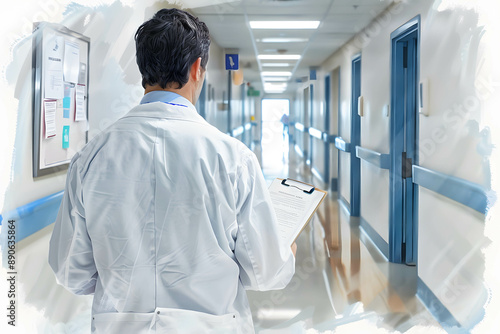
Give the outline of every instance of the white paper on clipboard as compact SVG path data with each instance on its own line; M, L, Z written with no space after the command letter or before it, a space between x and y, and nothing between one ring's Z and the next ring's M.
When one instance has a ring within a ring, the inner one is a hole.
M280 179L278 178L274 180L269 188L274 209L277 217L280 237L287 245L292 245L295 240L310 220L322 201L326 195L326 192L308 184L289 179Z

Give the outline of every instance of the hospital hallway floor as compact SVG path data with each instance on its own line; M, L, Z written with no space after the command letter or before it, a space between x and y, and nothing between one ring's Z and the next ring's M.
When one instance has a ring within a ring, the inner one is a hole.
M333 332L364 333L406 332L411 329L418 333L442 332L439 324L416 296L416 267L389 263L372 242L360 229L358 218L349 216L348 211L337 200L337 193L329 192L316 214L306 228L297 239L296 270L294 277L285 289L265 292L248 291L248 295L256 330L259 334L294 333L324 333ZM268 185L276 177L288 177L310 183L322 189L326 189L311 173L294 151L290 150L289 160L283 156L282 162L267 168L264 160L263 170Z

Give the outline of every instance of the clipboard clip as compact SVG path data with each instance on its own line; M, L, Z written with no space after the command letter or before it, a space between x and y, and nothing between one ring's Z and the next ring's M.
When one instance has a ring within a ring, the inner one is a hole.
M314 186L307 184L303 182L290 179L293 183L300 183L301 185L305 185L308 190L303 189L297 185L292 184L288 184L285 182L289 180L287 179L283 179L281 182L282 185L290 187L291 186L303 191L304 193L311 194L314 192L315 188Z

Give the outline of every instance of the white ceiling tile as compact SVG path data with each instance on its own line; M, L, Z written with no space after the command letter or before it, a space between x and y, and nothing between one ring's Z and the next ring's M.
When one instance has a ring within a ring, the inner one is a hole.
M256 0L234 1L223 3L219 2L231 0L218 0L218 4L209 6L194 8L190 10L208 25L214 42L223 48L238 48L240 55L240 63L244 65L245 80L255 81L257 87L261 81L256 54L277 54L279 50L286 50L286 54L298 54L303 55L295 71L291 81L309 74L309 66L318 66L391 4L393 0ZM247 20L323 20L317 30L251 30L247 24ZM252 36L256 39L267 37L287 37L306 38L308 42L294 43L264 43L252 41Z

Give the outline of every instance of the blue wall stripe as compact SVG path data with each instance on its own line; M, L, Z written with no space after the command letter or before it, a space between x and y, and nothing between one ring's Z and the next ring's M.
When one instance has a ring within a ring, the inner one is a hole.
M442 327L449 333L467 333L470 332L461 327L459 323L450 312L441 302L437 297L423 281L419 276L417 279L417 295L430 312L439 322Z
M386 258L387 260L389 257L389 246L387 242L381 237L365 219L361 216L360 219L360 226L381 252Z
M324 137L323 139L325 142L332 143L334 144L337 137L337 135L333 135L325 133L324 132Z
M232 137L236 137L244 133L245 129L243 126L238 126L240 127L235 128L231 131L231 135Z
M339 196L339 200L340 206L344 208L349 215L350 215L350 203L346 200L344 196Z
M342 151L347 152L351 152L351 144L346 142L340 137L336 137L335 140L335 147Z
M311 127L309 127L308 130L308 132L311 136L316 138L320 140L323 140L323 132L315 128Z
M294 148L296 152L300 157L304 157L304 153L303 152L298 145L299 144L295 144Z
M239 126L233 129L229 132L227 134L233 137L236 137L242 134L246 131L247 131L251 130L252 126L256 126L257 124L254 122L249 122L244 125Z
M331 178L330 183L330 190L333 192L337 192L338 190L338 179L336 178Z
M296 130L297 129L299 131L304 132L305 130L305 128L303 124L298 122L295 122L294 126Z
M62 199L63 195L63 190L54 194L47 196L8 212L2 214L3 220L2 224L5 225L8 220L15 220L16 234L16 243L34 233L55 222ZM5 244L4 243L6 239L7 230L4 225L0 238L2 241L2 248Z
M382 169L389 169L390 167L390 155L388 154L382 154L378 152L358 146L356 146L356 156L361 159Z
M459 178L448 175L419 166L413 165L413 183L431 190L469 207L481 213L486 213L487 205L487 190L475 183Z
M316 167L312 167L311 169L311 173L318 179L322 182L325 183L326 183L323 177L319 171L318 171Z

